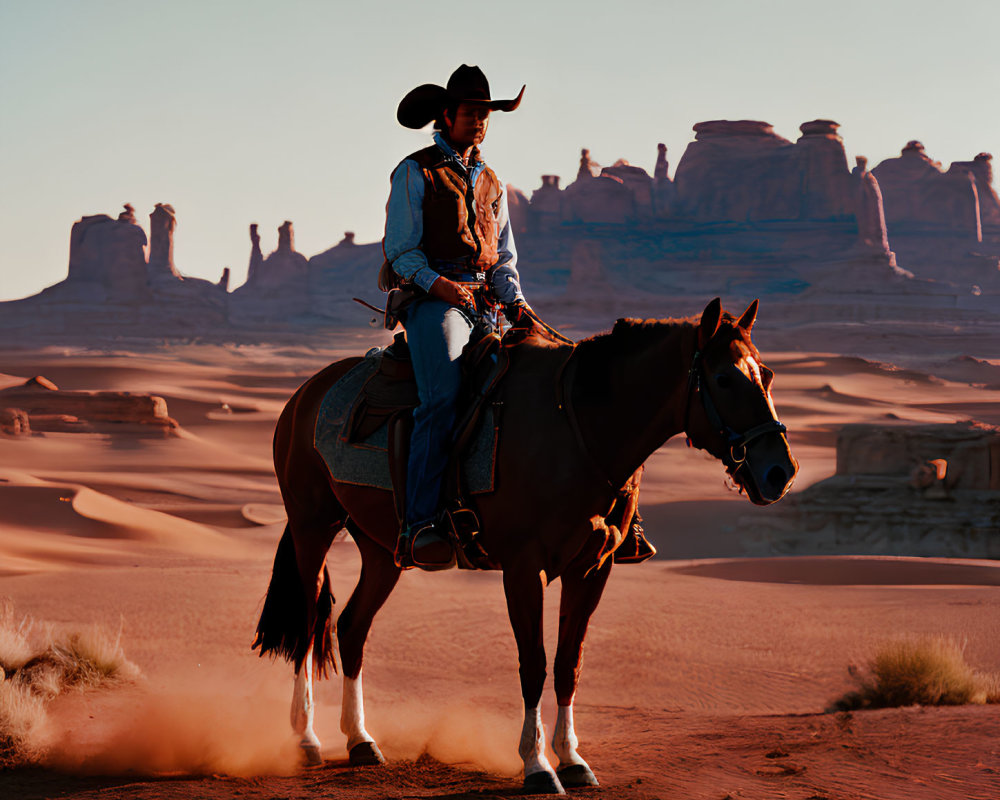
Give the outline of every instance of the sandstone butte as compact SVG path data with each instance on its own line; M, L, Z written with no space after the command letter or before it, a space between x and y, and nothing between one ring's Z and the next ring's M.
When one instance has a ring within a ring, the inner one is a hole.
M563 189L559 176L547 174L529 198L514 187L507 188L524 284L540 302L584 303L608 283L640 287L645 296L666 303L677 297L710 296L727 287L744 295L788 297L819 289L839 298L840 314L866 320L898 293L910 296L909 306L925 311L946 308L989 317L1000 313L1000 207L988 152L943 168L916 141L870 170L863 156L851 168L835 121L819 119L803 123L795 142L780 136L767 122L716 120L699 123L671 178L666 145L658 145L653 174L621 159L602 167L583 149L576 178ZM337 245L310 258L296 251L292 221L278 228L277 248L265 257L257 224L250 225L251 248L246 282L230 293L228 267L218 283L185 276L173 261L177 217L173 206L158 202L150 215L149 239L128 203L116 220L105 214L85 216L72 226L68 278L32 297L0 304L0 330L27 336L199 336L237 330L262 338L287 331L363 322L352 296L371 296L382 257L380 243L357 244L349 231Z

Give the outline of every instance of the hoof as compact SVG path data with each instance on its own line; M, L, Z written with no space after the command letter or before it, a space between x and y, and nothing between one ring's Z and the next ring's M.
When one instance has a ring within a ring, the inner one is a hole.
M380 751L374 742L363 741L351 748L349 752L349 762L351 766L370 766L384 764L385 760Z
M523 788L526 794L566 794L559 780L554 774L544 771L540 771L531 774L525 777Z
M591 786L598 786L599 784L591 769L586 764L571 764L563 768L557 769L557 775L560 782L566 787L575 788Z
M324 763L319 746L311 744L302 744L301 747L304 760L305 766L310 767L320 766Z

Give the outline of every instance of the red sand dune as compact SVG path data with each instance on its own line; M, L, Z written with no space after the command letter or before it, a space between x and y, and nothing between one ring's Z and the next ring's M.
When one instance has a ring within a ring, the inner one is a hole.
M322 768L301 772L287 717L291 668L256 658L248 649L281 526L280 501L269 462L270 432L284 398L322 363L365 346L348 337L340 350L190 347L126 354L19 352L0 356L0 386L42 373L64 388L144 391L162 395L185 435L167 440L125 440L91 433L0 439L0 591L18 611L53 623L122 625L125 651L144 673L136 686L61 697L52 705L43 767L0 773L0 797L264 798L513 797L521 794L516 748L521 716L516 657L498 574L406 574L373 627L364 670L371 730L391 762L385 769L349 769L339 730L339 680L318 685L317 729L329 760ZM979 669L1000 671L1000 571L995 563L935 559L811 558L740 559L739 518L766 513L726 488L720 465L677 440L651 457L642 488L646 528L667 559L616 570L590 630L576 713L582 751L603 785L579 797L651 798L994 798L1000 795L1000 706L823 713L832 699L850 687L847 665L864 660L879 640L901 634L945 634L966 642L966 658ZM950 350L934 355L948 369L932 381L933 365L868 349L868 360L828 355L803 332L799 342L816 352L764 351L776 374L775 399L802 467L797 490L834 472L833 431L847 422L877 421L887 414L914 421L947 421L997 413L1000 391L983 387L981 364L951 360ZM336 599L346 601L359 569L358 552L349 541L334 544L330 560ZM558 585L546 598L546 639L553 653L558 615ZM547 689L543 713L551 733L555 702Z

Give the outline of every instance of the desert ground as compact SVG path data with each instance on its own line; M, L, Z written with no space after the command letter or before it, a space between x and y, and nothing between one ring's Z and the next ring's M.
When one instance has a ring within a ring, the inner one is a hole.
M0 798L33 798L504 798L522 795L517 745L522 716L515 651L498 573L406 574L376 621L366 649L365 685L369 727L390 763L383 767L349 768L339 723L340 683L336 677L317 686L317 731L325 746L325 765L303 770L288 720L292 668L257 657L250 645L283 522L270 456L271 430L285 400L306 377L334 359L386 342L376 330L352 328L322 344L278 345L183 344L13 348L0 352L0 389L42 374L63 389L145 391L163 397L180 433L168 439L76 432L0 438L0 593L16 614L69 629L96 624L121 634L122 647L141 675L116 687L63 693L50 704L47 722L37 734L38 764L0 771ZM747 558L740 530L745 519L768 513L726 487L721 465L675 438L648 461L640 507L660 556L641 566L617 566L590 629L575 715L581 750L602 786L570 793L587 798L660 798L837 800L911 798L987 799L1000 797L1000 705L828 712L832 701L851 688L848 665L864 662L880 641L901 635L944 635L963 642L968 662L980 670L1000 671L1000 561L803 555L770 559ZM836 430L845 423L885 418L946 422L969 419L1000 425L1000 360L996 336L942 326L913 341L911 325L770 330L763 315L754 336L776 379L773 396L801 469L794 491L834 473ZM350 538L336 541L328 558L338 604L347 601L358 573L360 558ZM554 653L559 586L547 591L546 640ZM555 718L555 699L547 688L543 712L550 734Z

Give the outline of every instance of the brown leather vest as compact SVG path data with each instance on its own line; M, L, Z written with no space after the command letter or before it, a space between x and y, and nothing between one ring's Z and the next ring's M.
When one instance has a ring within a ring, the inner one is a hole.
M419 165L424 175L425 187L423 206L423 236L421 248L430 261L465 262L465 269L486 270L496 265L498 232L496 217L500 207L501 185L495 173L487 166L481 170L473 187L469 186L466 173L454 164L435 144L408 156ZM464 269L456 263L455 270Z

